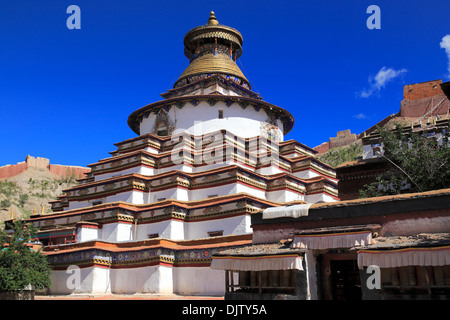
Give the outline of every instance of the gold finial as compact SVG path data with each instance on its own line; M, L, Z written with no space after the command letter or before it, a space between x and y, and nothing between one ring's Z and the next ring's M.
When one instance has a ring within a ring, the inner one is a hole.
M207 25L214 25L214 26L219 24L218 20L216 19L214 11L211 11L210 14L210 16L208 20Z
M42 205L41 208L41 214L44 215L45 213L45 205Z
M13 220L14 218L13 210L11 208L10 210L10 219Z

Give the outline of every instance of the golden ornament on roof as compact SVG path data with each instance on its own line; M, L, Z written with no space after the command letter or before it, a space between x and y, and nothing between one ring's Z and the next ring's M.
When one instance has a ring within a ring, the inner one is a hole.
M219 23L216 18L215 15L214 11L211 11L210 16L208 20L207 25L215 25L213 26L219 25Z
M190 59L190 64L175 83L174 87L182 86L192 81L196 81L199 76L203 77L213 74L221 74L227 76L240 78L236 83L241 83L247 87L251 88L248 81L236 63L242 52L243 36L235 29L224 25L220 25L215 15L214 11L211 10L207 24L196 27L187 32L184 38L185 54Z

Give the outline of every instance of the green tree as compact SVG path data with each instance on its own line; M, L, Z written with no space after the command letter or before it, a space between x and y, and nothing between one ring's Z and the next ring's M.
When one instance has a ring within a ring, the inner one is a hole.
M46 258L40 251L33 251L26 244L35 237L37 230L33 225L22 220L17 220L8 225L13 232L11 236L4 230L0 230L0 291L19 292L24 290L30 285L37 289L43 289L50 287L50 268Z
M378 128L384 148L384 157L391 165L389 170L377 178L375 182L364 186L360 193L361 198L414 192L421 192L446 188L450 188L450 158L449 133L444 134L440 143L434 138L415 132L405 132L398 123L395 130L390 131L382 128Z

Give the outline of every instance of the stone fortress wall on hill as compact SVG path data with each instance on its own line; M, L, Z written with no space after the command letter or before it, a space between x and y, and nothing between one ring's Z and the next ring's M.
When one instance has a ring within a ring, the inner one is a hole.
M20 162L14 165L7 165L0 167L0 179L7 179L17 175L23 172L29 168L32 168L40 170L47 170L56 175L62 178L69 178L80 179L86 176L83 174L90 172L89 168L75 166L51 164L49 159L40 157L35 157L28 155L27 156L24 162Z

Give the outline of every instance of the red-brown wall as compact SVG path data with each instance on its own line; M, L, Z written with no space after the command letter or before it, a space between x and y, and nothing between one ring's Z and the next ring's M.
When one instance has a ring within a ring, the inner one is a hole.
M49 159L39 157L35 158L31 156L27 156L25 162L18 163L15 165L7 165L0 168L0 179L7 179L17 175L23 172L29 168L36 168L42 170L48 170L52 173L62 178L72 178L79 179L85 177L84 173L89 173L91 169L81 167L73 166L57 165L49 164Z
M28 168L28 164L25 162L21 163L19 163L15 165L9 165L1 167L0 168L0 179L4 179L9 178L13 176L17 175L23 172Z
M430 81L421 83L406 85L404 87L404 91L403 95L405 100L413 100L440 95L444 94L442 90L440 85L443 81L439 79L439 80Z

